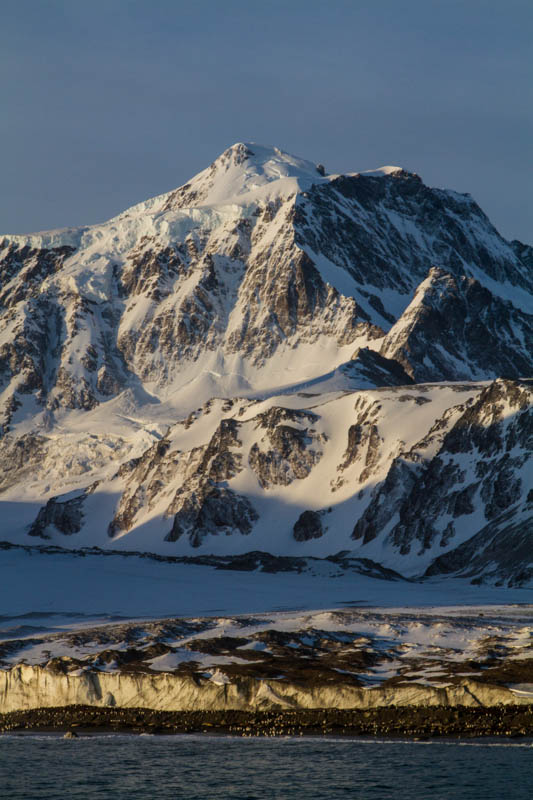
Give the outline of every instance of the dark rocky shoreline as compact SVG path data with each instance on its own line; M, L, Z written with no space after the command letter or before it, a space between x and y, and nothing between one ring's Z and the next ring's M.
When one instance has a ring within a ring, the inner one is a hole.
M142 708L103 708L77 705L73 706L16 711L0 715L0 732L27 731L45 731L89 733L104 732L169 734L192 733L206 733L239 736L331 735L414 737L472 737L497 736L516 737L533 736L533 706L514 706L472 707L458 706L406 707L392 706L363 710L316 709L312 710L287 710L256 712L238 711L204 711L190 712L158 711Z

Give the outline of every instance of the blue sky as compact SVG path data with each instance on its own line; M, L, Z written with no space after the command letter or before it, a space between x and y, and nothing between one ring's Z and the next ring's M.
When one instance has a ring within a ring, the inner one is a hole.
M235 141L254 141L276 145L295 154L325 164L328 171L356 171L393 163L419 173L426 183L471 192L503 235L533 243L531 184L533 157L533 83L532 66L533 2L527 0L206 0L2 0L0 63L0 231L12 233L100 222L137 202L182 184Z

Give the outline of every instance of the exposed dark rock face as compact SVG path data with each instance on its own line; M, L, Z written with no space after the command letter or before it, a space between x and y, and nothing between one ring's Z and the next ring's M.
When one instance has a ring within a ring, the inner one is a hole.
M398 170L385 179L366 175L340 176L328 184L317 185L299 202L297 219L298 243L309 246L349 272L358 282L380 288L393 287L408 292L426 276L429 264L439 265L457 277L463 275L466 264L487 274L496 281L508 280L513 284L531 290L531 275L520 255L498 235L484 214L470 196L427 187L416 174ZM491 230L486 239L468 234L472 231ZM423 231L421 238L415 239L414 230Z
M522 264L530 271L533 266L533 247L523 243L518 240L514 240L510 243L514 252Z
M397 457L392 463L385 480L373 494L371 502L363 514L355 524L352 535L352 539L361 539L363 544L370 542L378 536L381 531L385 530L399 508L404 508L404 499L417 484L417 466L409 464Z
M168 439L163 438L158 441L139 458L127 462L119 468L118 476L124 479L126 488L120 500L114 516L108 527L108 534L111 538L120 532L129 530L132 526L136 516L140 509L146 505L150 505L167 480L171 479L174 475L179 461L179 453L168 453L170 446Z
M311 539L319 538L324 535L324 531L321 518L321 514L317 511L307 510L301 514L294 526L293 535L296 541L308 541Z
M427 279L419 288L414 301L386 336L381 348L382 354L399 362L416 383L447 380L468 380L474 378L494 378L500 376L512 378L527 377L533 373L533 315L524 313L493 294L476 280L463 276L456 278L440 269L432 268Z
M2 472L0 472L0 492L21 481L27 480L43 459L46 451L47 437L30 433L16 438L10 435L0 438L0 458L2 466Z
M36 297L31 297L18 303L15 310L6 310L4 319L9 335L0 346L0 389L5 390L7 401L0 410L0 417L4 432L7 432L13 414L27 396L33 394L39 403L43 401L54 379L54 370L48 364L47 357L51 350L55 352L58 345L62 323L61 314L51 299L44 294ZM2 328L2 313L0 309L0 331Z
M55 497L50 499L47 503L39 512L35 520L28 531L28 535L46 539L50 538L48 528L52 526L63 535L70 535L80 532L84 519L83 505L88 495L97 488L94 484L84 492L73 498L65 500Z
M517 382L498 380L482 391L478 399L463 411L444 436L437 454L425 461L421 455L428 443L422 442L393 461L384 483L376 489L369 505L354 527L353 538L369 542L386 529L393 522L386 540L406 556L415 547L422 553L432 547L436 540L443 547L448 546L456 534L458 520L482 509L486 520L498 518L507 512L517 511L520 498L526 498L528 487L525 481L533 450L533 417L531 411L531 386ZM451 563L446 556L436 562L440 565ZM464 546L459 549L459 554L474 553ZM516 550L513 556L517 563L522 559ZM452 562L458 564L458 555Z
M531 564L531 538L533 534L533 505L512 508L488 524L466 542L436 558L426 570L425 576L452 575L471 578L471 583L494 583L498 585L516 586L529 585L533 577L533 568Z
M164 248L158 251L153 249L154 242L148 237L143 237L139 243L138 248L132 251L123 270L120 275L120 287L122 296L137 295L142 294L158 302L170 294L172 283L183 273L188 274L189 270L183 256L183 249L177 245Z
M303 425L307 422L312 422L316 417L308 412L296 411L274 407L257 418L257 426L267 430L261 442L267 450L254 443L250 451L248 462L257 477L262 488L267 488L272 485L288 485L297 479L307 478L313 467L320 459L323 451L312 448L323 441L323 435L318 434L311 428L282 424L282 420L289 420Z
M242 447L241 442L238 438L239 424L235 419L223 419L220 423L203 454L201 461L197 469L197 474L216 482L230 480L241 470L242 455L233 451Z
M313 443L313 437L308 435L306 431L286 425L279 425L272 434L268 436L269 450L262 451L256 443L251 447L249 458L249 464L257 476L262 488L267 488L272 485L288 485L297 479L303 479L307 477L313 467L320 460L321 452L310 448Z
M251 502L226 486L242 469L240 429L244 423L230 418L222 420L206 445L184 452L175 449L168 438L160 439L141 457L123 465L116 476L125 482L125 488L112 521L109 526L109 535L113 536L134 526L137 515L144 509L153 507L167 496L165 516L174 518L172 528L166 539L173 542L187 534L192 546L198 546L206 536L222 532L248 534L258 517ZM324 437L309 426L318 418L314 413L275 407L249 421L246 425L264 433L261 440L269 449L265 452L255 444L250 449L247 460L263 487L274 485L288 485L294 480L305 478L320 458L321 452L311 446L322 443Z
M76 249L68 245L41 249L12 244L6 239L0 247L0 330L10 330L9 340L0 346L0 384L8 385L12 396L32 394L40 405L47 405L52 409L63 406L68 408L90 410L102 400L122 389L127 375L121 356L112 341L109 330L117 320L112 298L108 297L103 307L97 309L93 301L61 281L65 263L76 257ZM13 413L4 408L4 427L9 425ZM84 330L86 334L82 347L78 337ZM75 359L80 368L72 368Z
M357 371L357 374L367 379L369 383L378 386L393 386L410 385L414 382L412 378L398 361L384 357L378 352L367 347L357 349L352 357L352 361L340 368L350 374L351 371Z
M223 534L227 535L237 532L246 535L250 533L254 522L258 519L258 515L248 498L239 495L227 488L214 486L210 482L200 483L197 491L191 492L184 496L180 510L175 514L172 529L166 537L166 541L175 541L183 535L187 535L192 546L197 547L201 545L206 536Z
M61 270L65 261L76 252L76 248L67 245L43 249L39 249L26 244L17 244L6 239L0 243L1 260L0 265L0 307L10 308L21 302L38 295L41 282L46 278ZM14 282L15 277L18 281Z
M242 447L238 437L239 423L232 419L222 419L207 445L185 452L173 449L168 438L161 439L140 458L123 466L118 474L126 481L126 487L108 531L110 536L129 529L134 525L137 514L143 509L153 507L163 498L167 497L165 517L173 517L172 527L165 539L173 542L186 534L193 548L199 546L207 535L239 533L249 534L258 516L250 501L221 484L232 478L241 471L241 454L237 451Z
M373 474L380 460L382 440L378 432L377 419L381 406L379 401L365 402L365 398L358 398L354 409L357 415L357 422L351 425L348 430L348 440L346 449L343 456L343 460L336 469L340 476L331 481L332 492L337 490L345 484L344 474L351 466L358 462L362 463L363 467L356 478L359 484L363 483Z
M521 586L530 584L533 577L533 568L531 564L531 537L533 533L533 509L530 503L529 509L523 506L518 509L513 508L489 523L470 539L452 550L436 558L426 570L425 575L429 576L454 574L460 577L471 578L471 583L494 583L498 586Z

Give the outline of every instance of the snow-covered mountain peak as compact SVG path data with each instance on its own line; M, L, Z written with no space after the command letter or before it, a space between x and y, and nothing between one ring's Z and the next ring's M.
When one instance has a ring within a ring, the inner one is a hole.
M254 143L236 143L223 152L213 163L183 186L163 197L162 210L191 207L235 204L239 205L263 198L274 190L276 194L287 196L309 188L313 184L329 181L322 166L289 154L276 147L261 145Z
M222 153L206 171L209 174L216 173L216 177L214 189L229 196L244 194L268 183L286 178L293 178L304 183L326 180L323 168L311 162L292 155L274 146L267 146L254 143L237 143ZM194 181L199 180L200 174Z
M250 175L263 175L268 180L276 180L281 177L310 178L314 180L324 176L322 171L315 163L290 154L277 147L250 142L252 143L236 143L221 154L213 164L217 169L226 171L230 168L236 168Z
M502 577L523 581L521 547L529 547L531 508L531 385L522 379L533 373L533 247L504 240L470 197L426 186L417 175L397 167L340 175L272 147L238 142L181 188L135 206L103 224L0 239L0 538L70 540L75 547L98 545L183 555L193 548L220 555L260 549L281 555L324 555L350 549L415 575L438 556L438 570L458 570L472 557L458 551L470 537L488 533L501 543ZM506 540L511 526L514 566L507 566Z

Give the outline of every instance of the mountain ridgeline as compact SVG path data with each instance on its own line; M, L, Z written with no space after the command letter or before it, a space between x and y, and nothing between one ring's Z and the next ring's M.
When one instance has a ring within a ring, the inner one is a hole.
M271 147L237 143L186 185L133 207L103 225L0 238L0 537L15 543L51 542L76 549L87 546L155 552L164 555L270 553L280 556L328 556L346 551L409 576L463 576L478 582L533 586L533 415L533 247L504 240L469 195L427 187L419 176L397 167L340 175Z

